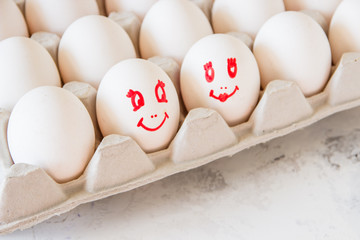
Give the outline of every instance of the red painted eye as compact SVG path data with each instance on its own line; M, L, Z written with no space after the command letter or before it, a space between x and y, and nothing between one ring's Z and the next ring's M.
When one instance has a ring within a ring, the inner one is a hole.
M227 60L228 64L228 68L227 66L229 76L231 77L229 78L235 78L235 77L237 73L237 67L236 58L228 58Z
M155 95L157 99L157 100L159 103L163 102L167 103L168 101L166 97L165 87L165 83L159 80L158 81L158 82L156 86L155 87Z
M213 66L212 68L212 63L211 61L207 63L204 66L205 73L205 77L206 81L210 83L211 82L214 80L214 76L215 74Z
M134 108L133 109L134 112L140 109L145 104L144 101L143 95L138 91L134 91L130 89L126 96L129 98L131 98L131 102Z

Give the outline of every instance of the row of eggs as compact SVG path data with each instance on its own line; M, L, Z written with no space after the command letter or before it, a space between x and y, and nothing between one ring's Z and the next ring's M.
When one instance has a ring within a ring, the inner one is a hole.
M359 36L356 32L359 19L356 0L318 0L314 1L304 0L256 0L252 1L242 0L214 0L211 13L210 21L196 8L188 0L177 4L171 1L147 0L130 1L126 0L98 0L105 5L107 13L126 11L134 12L142 22L142 28L139 41L142 58L148 58L155 55L169 56L181 62L186 52L195 41L204 36L213 33L225 33L234 31L246 33L254 39L262 25L272 16L285 11L313 10L321 13L324 18L321 20L325 30L330 26L329 38L333 45L337 45L332 50L334 63L338 62L343 52L355 47L359 49ZM0 40L13 36L29 36L28 29L31 34L41 31L56 33L61 37L71 23L82 16L100 14L98 4L96 0L73 1L69 0L25 0L24 18L13 0L1 0L0 5ZM351 35L354 40L348 40L346 35Z
M255 38L253 53L242 41L232 36L223 34L212 34L212 30L205 27L209 24L201 11L187 0L159 0L149 11L144 20L142 30L147 33L149 42L157 37L178 45L169 48L164 42L157 46L151 45L150 50L170 52L180 50L179 59L172 55L181 65L180 81L182 98L188 110L198 107L205 107L217 110L231 126L245 121L257 103L260 87L260 74L263 88L272 79L290 79L297 80L305 95L309 96L321 91L329 76L331 64L331 50L326 34L314 20L302 13L294 12L280 12L265 22ZM98 89L97 100L97 115L101 131L104 136L114 133L132 136L146 152L150 152L165 148L176 133L179 122L179 103L176 89L166 73L149 61L136 58L134 47L125 31L119 26L105 17L93 15L81 18L70 25L63 34L59 47L59 68L63 82L82 81L89 83ZM95 139L92 122L85 108L77 98L61 88L61 81L56 65L44 48L31 39L20 37L11 37L0 42L0 107L12 111L8 129L8 140L10 152L15 163L24 162L41 166L58 182L65 182L78 177L94 152ZM191 35L191 25L206 31L187 43L182 36L185 32ZM157 27L144 27L147 18L152 15L157 16ZM342 4L351 9L360 9L360 5L356 1L344 0ZM182 21L171 22L171 16L178 20L175 9L183 10ZM162 20L165 10L169 13L166 21ZM185 29L179 26L190 19ZM51 85L57 87L35 87L44 85ZM158 27L164 22L170 26ZM205 19L203 24L196 19ZM183 47L188 44L192 46L187 49ZM173 28L174 35L169 32Z
M275 14L285 10L292 11L297 11L306 9L310 9L318 11L326 18L328 24L337 5L343 0L319 0L315 1L303 0L273 0L269 1L263 0L250 1L242 0L216 0L212 12L212 21L215 32L236 31L246 32L254 37L257 31L268 18ZM80 1L62 0L54 0L50 1L42 0L26 0L25 13L26 20L31 34L35 32L42 31L53 32L61 35L67 27L69 25L78 18L82 16L100 13L98 5L96 0L84 0ZM107 15L112 12L127 11L133 12L142 20L148 11L158 0L137 0L133 1L123 0L99 0L100 8L105 5ZM18 28L7 28L7 32L3 30L0 34L0 40L6 35L16 34L28 35L26 26L14 4L14 0L3 0L0 6L2 18L12 21ZM6 27L2 25L0 28Z

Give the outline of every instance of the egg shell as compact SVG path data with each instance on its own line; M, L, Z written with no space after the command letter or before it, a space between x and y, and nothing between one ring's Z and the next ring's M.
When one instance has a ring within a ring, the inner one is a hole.
M56 65L48 52L40 44L33 40L25 37L11 37L0 42L0 107L11 111L16 103L25 93L34 88L45 85L57 86L61 86L61 80Z
M78 98L70 92L61 88L50 86L43 86L30 91L21 98L14 108L9 118L8 131L8 143L10 152L13 159L14 163L25 163L41 167L52 177L58 182L66 182L76 178L82 173L86 165L94 152L95 142L95 137L93 125L89 114L84 106Z
M315 20L322 28L326 34L328 34L329 26L329 24L325 17L319 12L315 10L310 10L307 9L299 11L309 16Z
M180 81L181 93L183 97L184 103L188 111L192 109L201 107L214 109L222 116L229 125L234 125L247 120L258 100L260 88L260 79L258 67L255 59L252 53L246 45L240 40L232 36L225 34L215 34L203 38L194 44L185 57L181 68ZM231 67L236 69L232 71L235 76L231 76ZM206 76L214 75L211 81ZM232 58L233 64L229 63Z
M206 17L210 20L211 18L211 11L213 6L214 0L189 0L195 4L202 10Z
M139 44L141 56L146 59L155 56L170 57L176 60L180 65L186 53L195 42L205 36L213 33L211 26L208 19L200 9L192 2L188 0L160 0L152 6L144 18L140 31Z
M75 1L71 0L26 0L25 8L25 12L26 20L28 24L30 33L32 34L36 32L43 31L48 32L55 33L61 36L69 25L81 17L88 15L98 15L99 11L98 6L95 0L79 0Z
M53 59L56 64L57 65L58 65L57 60L58 51L58 47L60 42L60 38L57 34L53 33L45 32L38 32L31 35L31 39L35 40L36 41L42 45L49 53Z
M338 7L334 14L330 25L329 32L329 40L331 45L333 57L333 63L337 64L343 54L347 52L360 52L360 29L359 25L360 21L360 2L353 0L344 0Z
M25 0L14 0L14 1L20 10L23 15L25 15Z
M251 51L253 47L253 43L254 41L251 36L243 32L229 32L226 34L228 34L232 36L237 38L246 44Z
M132 12L136 14L142 21L144 17L153 4L157 2L159 0L131 0L133 1L125 0L103 0L105 1L106 11L108 15L112 12L124 12L122 11L128 12Z
M116 23L118 24L126 31L130 38L132 42L136 52L136 56L138 57L140 56L139 49L139 44L138 42L139 38L139 34L141 25L141 21L140 20L134 13L130 12L113 12L109 14L108 18L112 20Z
M327 24L329 24L333 14L337 7L342 1L343 0L284 0L284 2L286 10L291 11L312 10L314 10L320 12L325 18L327 22Z
M28 37L29 35L26 23L23 15L13 0L1 0L0 3L0 41L9 37L18 36L23 36Z
M60 41L58 53L58 60L59 68L62 78L65 83L73 81L87 82L97 89L101 80L107 71L114 65L120 61L129 58L136 58L136 53L130 38L123 28L111 20L103 16L92 15L83 17L71 24L65 32Z
M121 62L110 69L104 77L99 87L97 96L96 109L99 126L103 135L118 134L132 137L140 146L145 152L152 152L166 147L174 136L178 128L180 114L179 103L175 87L169 77L160 67L149 61L141 59L129 59ZM161 100L163 95L164 91L166 96L166 101ZM159 86L160 81L165 85Z
M105 3L105 1L103 0L96 0L96 2L98 6L99 10L99 14L105 16L106 16Z
M212 23L215 33L239 32L243 32L248 34L254 39L258 31L265 21L274 15L281 12L285 11L283 0L250 0L252 1L244 0L215 0L212 10Z
M261 28L254 42L253 51L259 66L261 78L261 84L264 89L271 80L289 80L296 81L301 89L305 96L310 96L322 90L328 80L331 68L331 52L329 43L326 35L320 25L310 17L303 13L290 11L278 14L269 19Z

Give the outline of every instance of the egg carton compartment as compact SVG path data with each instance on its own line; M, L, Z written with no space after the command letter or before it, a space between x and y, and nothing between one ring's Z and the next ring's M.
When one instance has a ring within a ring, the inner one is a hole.
M7 145L6 130L10 113L3 110L0 111L0 167L1 186L0 203L0 232L4 234L20 229L26 229L51 217L68 211L83 203L94 201L119 193L128 191L177 173L195 168L224 157L231 156L238 152L256 145L287 134L312 124L334 113L355 107L360 105L360 94L357 90L360 84L358 80L360 76L360 53L346 53L337 67L326 87L322 92L306 99L295 82L283 80L277 80L270 83L263 93L256 107L247 122L235 126L230 128L222 117L214 110L201 108L190 111L185 117L175 137L166 150L146 154L132 138L126 136L110 135L102 139L99 129L95 129L99 145L82 175L77 179L67 183L58 184L41 168L25 164L13 164ZM74 82L63 87L77 95L87 108L96 126L95 107L96 90L87 84ZM157 62L168 72L176 72L177 65L159 57Z

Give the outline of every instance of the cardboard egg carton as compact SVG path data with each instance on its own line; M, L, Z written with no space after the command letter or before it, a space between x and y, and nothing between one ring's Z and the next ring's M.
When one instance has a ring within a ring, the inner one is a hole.
M0 197L0 231L4 234L15 230L28 228L51 217L68 211L83 203L94 201L119 193L128 191L174 174L195 168L224 157L231 156L238 152L253 146L287 134L312 124L334 113L355 107L360 105L360 53L346 53L343 57L324 90L320 93L306 99L295 82L283 80L277 80L270 83L265 90L252 114L247 122L235 126L229 127L222 117L214 110L201 108L190 111L185 117L175 137L166 150L146 154L131 137L116 135L111 135L101 139L100 130L96 128L97 137L99 144L93 156L81 177L68 183L58 184L39 167L26 164L13 164L7 145L6 129L10 113L0 109L0 174L1 178ZM96 90L86 83L71 82L63 86L78 96L87 108L96 125L95 106ZM164 65L169 67L166 71L171 72L175 65Z
M214 110L202 108L195 109L186 114L183 106L180 126L176 135L166 150L146 154L134 140L127 136L113 135L102 138L97 123L95 110L96 90L88 84L76 82L67 83L64 87L75 94L84 104L88 110L94 123L97 142L97 149L82 175L78 179L62 184L57 183L41 168L26 164L14 164L8 149L7 140L7 126L10 113L0 109L0 234L9 233L18 229L26 229L53 216L62 214L82 204L134 189L177 173L193 169L218 159L229 156L256 145L287 134L310 125L328 116L341 111L360 106L360 53L346 53L334 71L327 85L322 92L308 98L304 96L295 82L283 80L276 80L270 83L261 94L257 105L247 122L235 126L229 127L222 117ZM168 58L156 57L149 60L161 66L173 81L179 93L179 67L176 62ZM47 33L39 33L32 38L43 44L56 60L58 38ZM125 21L121 16L113 15L113 19L121 20L122 24L126 24L132 39L136 41L139 27L137 20Z

